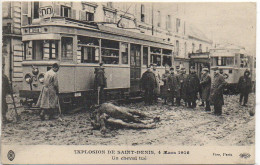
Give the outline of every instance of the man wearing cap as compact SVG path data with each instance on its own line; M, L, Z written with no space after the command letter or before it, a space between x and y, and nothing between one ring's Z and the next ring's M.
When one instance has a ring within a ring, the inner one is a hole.
M185 88L186 86L186 97L189 109L190 108L195 108L196 106L197 95L199 91L199 84L200 82L198 76L195 71L195 67L193 66L191 66L190 69L190 73L187 77L186 83Z
M215 70L213 81L211 85L210 96L209 100L212 105L213 103L214 107L214 114L217 115L221 115L222 113L222 107L224 104L223 93L223 89L226 84L226 81L225 81L223 76L221 75L218 67L214 68L211 69L214 70Z
M105 99L104 98L104 89L107 85L107 79L105 75L105 68L103 67L103 63L101 63L100 62L99 67L95 68L94 75L95 73L94 84L94 88L97 92L97 104L101 104L103 103Z
M200 81L201 89L201 94L202 92L201 96L203 104L205 101L206 103L206 109L204 110L208 111L212 111L210 109L209 97L210 95L211 81L211 77L209 76L209 72L208 68L203 68L202 71L202 76Z
M184 103L185 101L185 106L187 105L186 98L186 90L185 85L187 77L187 76L185 68L181 68L180 71L179 77L181 89L180 87L180 99L183 99Z
M4 123L8 123L9 121L6 116L6 114L8 110L8 106L6 100L7 93L8 94L12 93L11 92L11 90L8 78L4 73L4 66L5 68L4 60L1 62L3 62L2 67L2 122Z
M238 86L237 87L240 93L240 100L239 98L240 105L246 106L246 105L248 101L248 96L252 89L252 81L250 77L249 78L250 72L250 71L246 69L244 73L244 75L239 78ZM242 103L243 97L244 98L243 105Z
M170 96L169 96L172 103L173 106L174 104L174 98L179 98L180 94L179 92L180 90L180 83L178 78L174 73L174 68L170 68L170 75L169 75L167 80L168 86L167 84L169 93ZM179 105L177 100L176 99L176 104Z
M165 69L165 72L162 76L162 80L164 84L161 89L161 95L164 100L164 104L168 103L167 102L167 100L169 96L168 97L169 93L167 87L167 82L168 78L170 75L170 71L167 69Z
M152 70L155 76L157 85L156 86L154 89L154 102L157 102L158 101L158 97L160 94L160 75L156 68L158 66L155 64L152 65L153 69L152 67L153 70Z
M177 79L176 84L175 93L176 101L176 105L179 106L181 105L180 100L181 102L181 81L180 77L181 73L180 66L176 67L177 74L176 75L176 81Z
M45 114L47 114L51 120L55 112L55 109L59 108L58 97L59 90L58 83L58 77L57 73L59 69L59 65L56 63L54 63L51 69L45 73L44 78L44 84L38 100L36 105L41 108L41 111L40 116L41 120L45 120Z
M151 105L153 103L154 91L154 90L157 85L155 75L152 70L151 68L151 64L150 66L147 66L147 71L143 73L142 77L141 78L141 87L144 91L144 100L146 105Z

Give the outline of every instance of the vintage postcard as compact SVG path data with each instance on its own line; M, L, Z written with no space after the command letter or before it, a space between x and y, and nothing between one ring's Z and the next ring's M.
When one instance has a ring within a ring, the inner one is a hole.
M106 2L84 1L3 1L2 6L2 46L1 145L1 164L255 164L255 159L256 53L256 2L194 2Z

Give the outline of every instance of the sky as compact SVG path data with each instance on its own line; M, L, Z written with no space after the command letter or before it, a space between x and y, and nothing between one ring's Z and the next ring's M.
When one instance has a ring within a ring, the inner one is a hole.
M256 3L245 2L235 3L229 3L225 2L219 3L207 3L178 3L179 10L182 10L181 15L185 20L193 25L199 29L210 39L217 43L230 43L241 46L245 47L250 54L255 55L256 49ZM165 6L165 9L171 12L171 8ZM169 4L164 4L169 7Z

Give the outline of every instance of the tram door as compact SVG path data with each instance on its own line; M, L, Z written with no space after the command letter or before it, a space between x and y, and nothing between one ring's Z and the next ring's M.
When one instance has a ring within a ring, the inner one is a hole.
M140 84L139 86L141 75L141 45L131 44L130 49L130 92L136 92L140 91Z

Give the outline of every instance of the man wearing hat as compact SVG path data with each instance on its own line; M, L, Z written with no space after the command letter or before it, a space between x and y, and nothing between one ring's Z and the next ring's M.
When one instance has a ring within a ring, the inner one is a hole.
M210 94L211 82L211 77L209 76L209 72L208 68L203 68L202 71L202 76L200 82L201 88L201 92L202 102L206 102L206 108L205 110L207 111L211 111L210 108L209 98Z
M162 76L162 80L164 84L161 88L161 96L163 100L164 98L164 104L168 103L167 102L167 100L169 96L168 97L169 94L167 86L167 82L169 75L170 77L170 73L169 69L165 69L165 72Z
M214 105L214 114L217 115L221 115L222 113L222 106L224 105L223 92L224 86L226 85L226 81L225 81L223 76L220 74L219 69L218 67L214 68L211 69L215 71L214 74L214 76L212 84L211 83L210 97L209 99L210 103Z
M151 105L153 103L154 91L155 87L157 86L155 74L153 72L151 68L151 64L150 66L147 66L147 71L143 73L142 77L141 78L141 87L144 91L144 100L146 105Z
M186 97L189 109L190 108L195 108L196 106L197 95L199 91L199 87L200 83L198 76L195 71L195 67L193 66L191 66L190 69L190 73L187 77L186 84L185 82L186 93Z
M5 65L4 63L4 59L1 61L3 62L2 65L2 122L5 123L9 122L9 121L6 116L6 114L8 110L8 106L6 100L7 93L8 94L12 93L11 92L11 90L8 78L4 73L4 69Z
M154 102L157 102L158 101L158 97L160 94L160 83L161 85L160 80L161 78L159 73L156 68L157 66L157 64L153 64L152 66L152 70L155 76L157 85L156 86L154 89Z
M185 107L187 105L186 96L186 90L185 85L187 77L186 71L185 68L181 68L180 71L180 73L178 77L179 77L181 89L180 87L180 101L182 98L185 103Z
M102 104L104 101L105 100L104 95L104 88L108 87L107 86L107 79L105 75L105 68L103 67L103 63L101 63L100 62L99 67L95 68L94 75L95 73L94 84L94 89L96 90L97 96L96 94L97 100L97 104Z
M239 78L238 86L237 87L240 93L240 100L239 98L240 105L246 106L246 105L248 101L248 96L249 94L252 90L252 81L250 77L250 72L247 68L244 73L244 75ZM242 103L243 97L244 98L243 105Z
M172 103L173 106L174 104L174 98L176 98L176 102L178 107L179 105L178 99L180 96L180 83L178 78L174 73L174 68L170 68L170 75L169 75L167 80L168 86L167 84L169 93L170 96L169 96Z

